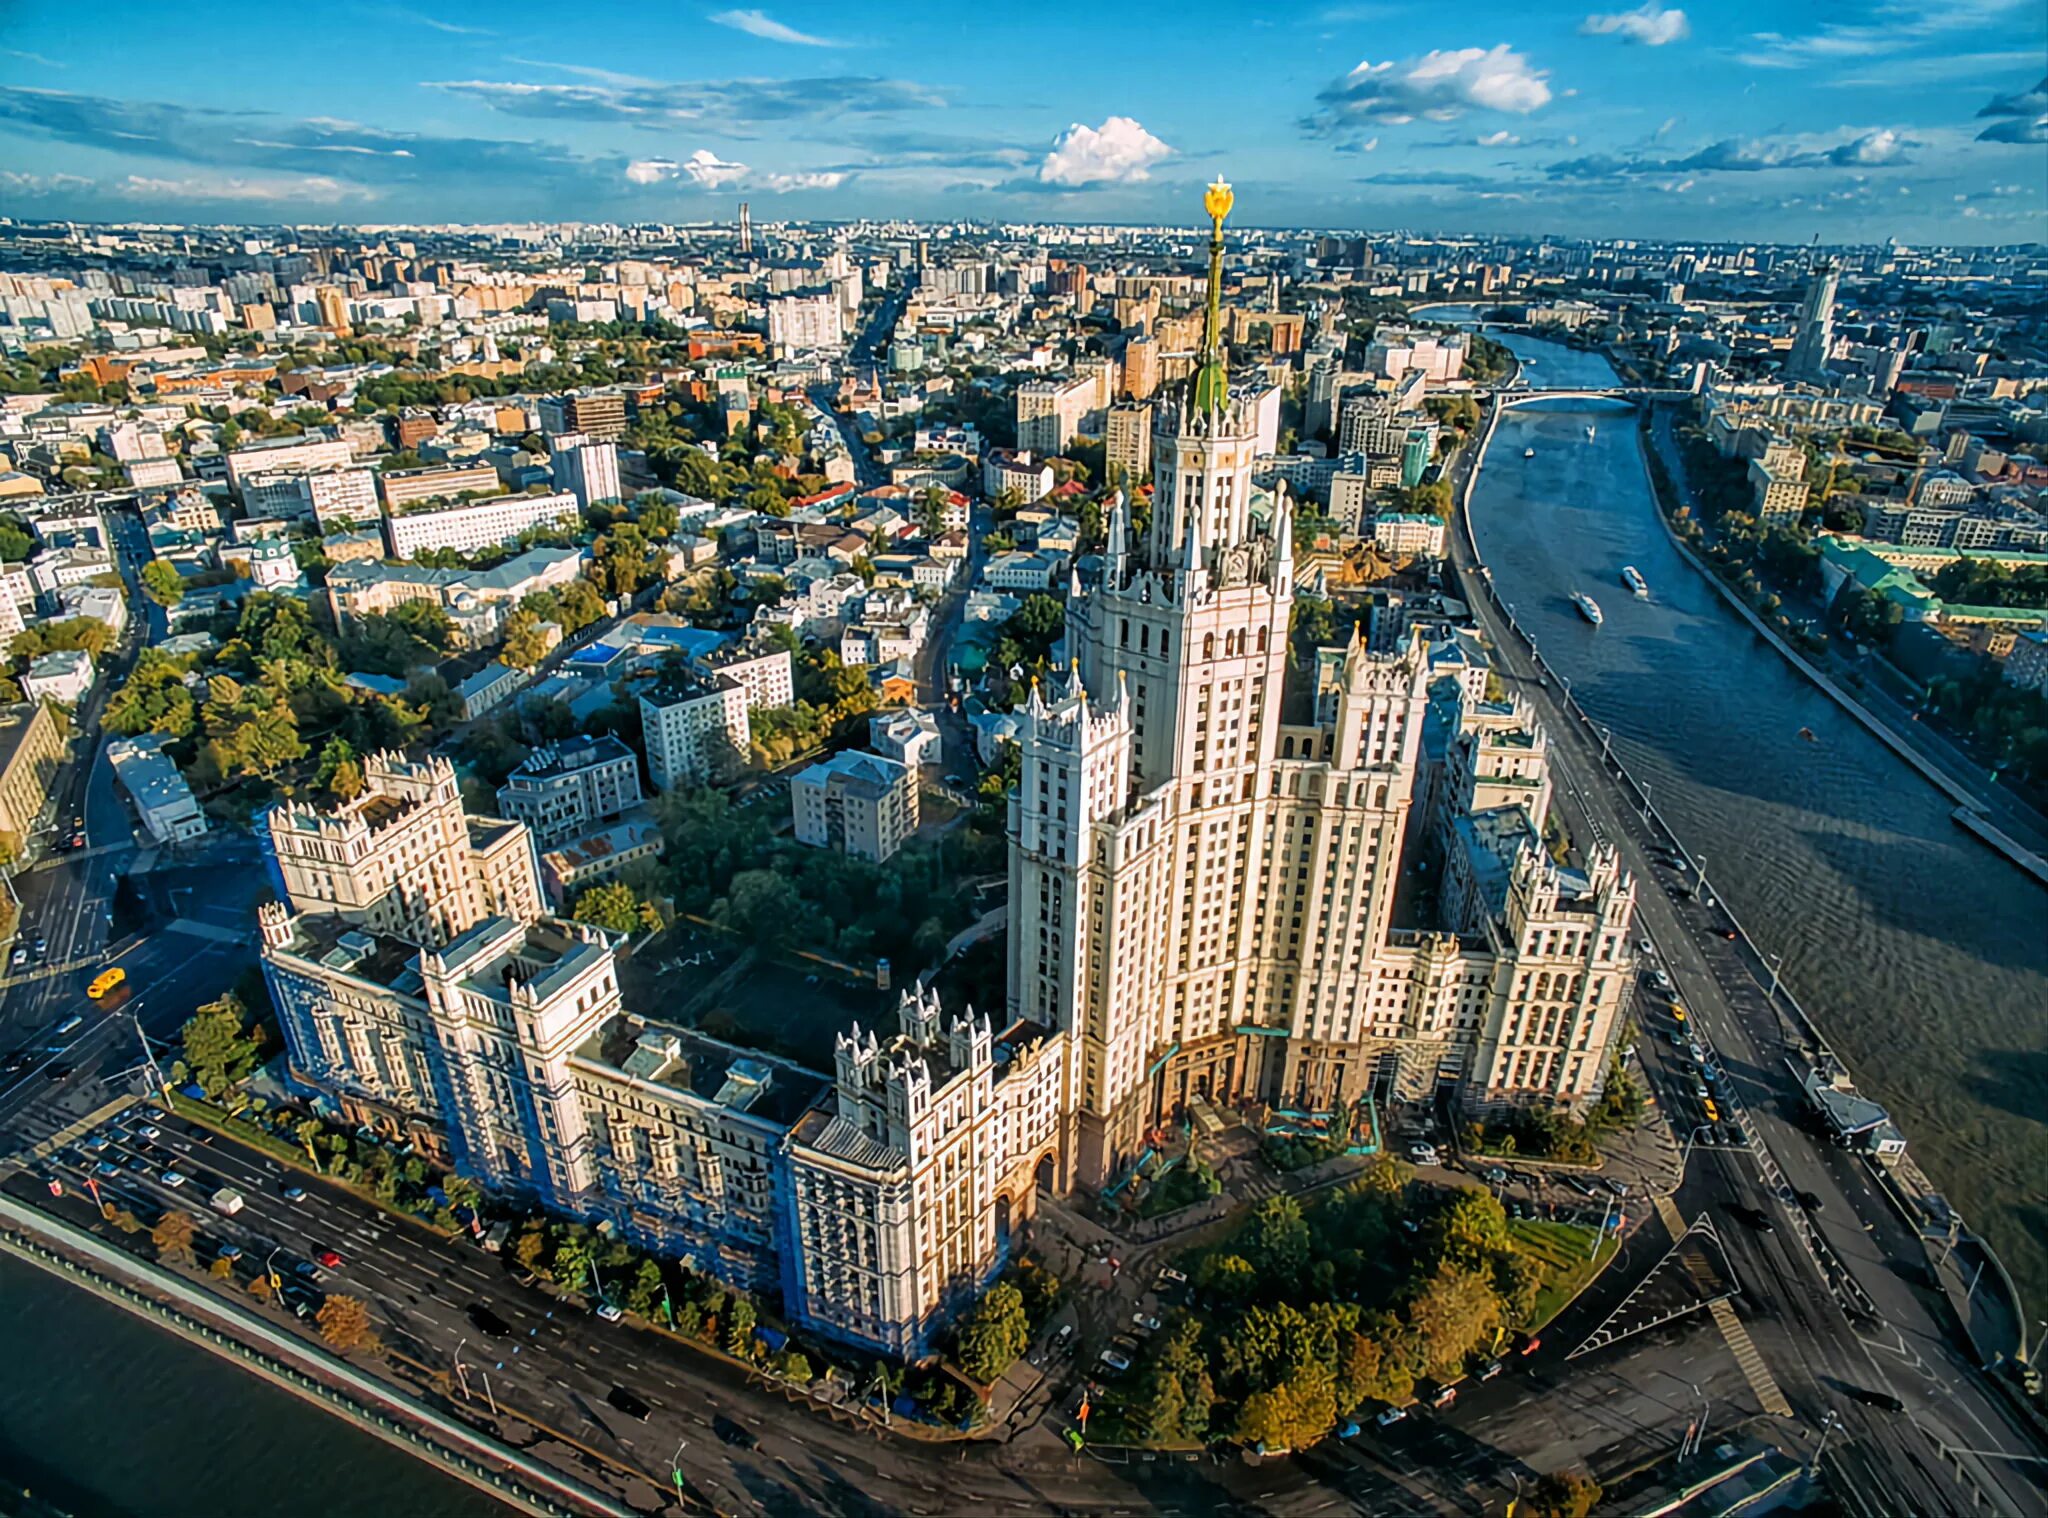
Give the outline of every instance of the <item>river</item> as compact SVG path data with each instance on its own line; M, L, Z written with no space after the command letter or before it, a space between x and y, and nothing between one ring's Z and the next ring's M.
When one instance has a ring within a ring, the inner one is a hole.
M1653 799L1763 950L1783 955L1783 980L1851 1064L1861 1087L1890 1107L1927 1174L1993 1243L2035 1310L2048 1304L2048 946L2048 891L1951 822L1952 804L1750 630L1670 543L1655 516L1633 409L1613 402L1541 401L1513 410L1498 427L1470 505L1473 534L1501 595L1596 722L1611 727L1616 755L1651 787ZM1540 339L1494 332L1524 360L1532 389L1613 385L1605 359ZM1595 596L1606 616L1597 630L1566 599L1575 588ZM1650 600L1633 599L1618 576L1633 564L1651 585Z
M10 1256L0 1256L0 1486L27 1489L80 1518L500 1518L509 1508L199 1347Z

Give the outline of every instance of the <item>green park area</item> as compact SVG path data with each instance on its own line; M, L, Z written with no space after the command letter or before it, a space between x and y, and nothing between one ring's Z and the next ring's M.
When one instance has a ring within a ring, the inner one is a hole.
M1592 1255L1593 1232L1557 1222L1509 1221L1497 1199L1481 1189L1424 1186L1404 1164L1383 1157L1347 1185L1309 1200L1275 1196L1245 1214L1228 1232L1182 1257L1187 1293L1131 1370L1105 1390L1087 1434L1092 1442L1190 1446L1228 1440L1269 1451L1305 1448L1378 1405L1404 1405L1422 1390L1453 1383L1555 1314L1613 1254L1611 1242Z

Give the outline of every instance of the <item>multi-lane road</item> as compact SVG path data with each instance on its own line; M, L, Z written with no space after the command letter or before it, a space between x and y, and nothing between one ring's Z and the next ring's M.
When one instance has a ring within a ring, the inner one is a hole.
M1814 1136L1803 1123L1804 1100L1786 1058L1799 1052L1802 1037L1769 996L1769 971L1727 933L1733 925L1693 872L1667 868L1656 855L1673 841L1618 780L1593 729L1566 710L1564 693L1547 676L1493 595L1460 523L1452 552L1506 684L1535 707L1550 734L1561 809L1578 844L1613 843L1638 881L1638 917L1725 1073L1723 1104L1738 1118L1745 1144L1697 1144L1675 1204L1684 1222L1709 1217L1741 1282L1736 1339L1747 1334L1792 1413L1814 1434L1831 1425L1830 1463L1852 1511L1895 1511L1901 1499L1925 1513L1974 1511L1979 1503L2010 1514L2048 1512L2034 1437L1954 1339L1945 1302L1925 1284L1927 1248L1890 1202L1864 1162ZM1651 1051L1645 1060L1670 1112L1697 1110L1693 1075ZM1900 1399L1899 1413L1878 1404L1885 1396Z

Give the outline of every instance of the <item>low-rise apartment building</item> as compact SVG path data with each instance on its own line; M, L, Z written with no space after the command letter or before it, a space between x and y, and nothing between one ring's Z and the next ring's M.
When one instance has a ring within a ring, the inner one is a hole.
M159 845L169 845L201 836L207 831L207 820L191 789L173 761L163 752L167 738L160 734L144 734L112 740L107 747L107 758L123 788L127 791L147 832Z
M497 794L501 815L526 825L543 851L639 805L643 799L637 758L631 749L614 735L576 737L536 748L515 768Z
M523 495L497 495L478 500L438 505L423 503L384 517L387 546L393 557L406 558L423 551L444 548L473 552L514 542L531 529L549 527L571 530L582 520L575 496L565 491Z
M919 824L919 783L916 769L897 760L870 753L848 751L809 766L792 778L790 789L795 835L799 842L879 862L892 856L916 831Z

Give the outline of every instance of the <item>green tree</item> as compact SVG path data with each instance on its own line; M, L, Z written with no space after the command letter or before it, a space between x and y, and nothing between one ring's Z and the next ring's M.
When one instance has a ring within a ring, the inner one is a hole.
M1407 1318L1415 1337L1416 1368L1422 1373L1444 1380L1461 1373L1467 1356L1491 1338L1501 1323L1501 1305L1488 1276L1447 1264L1440 1266L1409 1305Z
M1271 1451L1306 1448L1324 1438L1333 1428L1336 1414L1333 1376L1328 1368L1317 1363L1299 1366L1279 1384L1247 1396L1240 1408L1235 1437L1254 1447Z
M170 657L155 649L144 649L127 680L112 692L103 715L104 724L112 731L126 735L153 732L176 738L189 737L198 727L198 707L184 681L189 659Z
M574 919L624 934L659 930L661 920L651 904L642 902L631 888L620 882L608 882L590 887L578 895L571 913Z
M140 570L139 579L145 594L159 605L167 609L174 608L180 603L185 593L184 581L173 564L165 560L153 559Z
M341 801L351 801L363 792L365 781L357 752L346 739L336 737L328 741L321 751L315 783Z
M768 869L753 869L734 874L725 901L724 920L753 941L765 946L783 943L800 931L805 914L801 898L792 882L783 875Z
M739 1358L751 1358L756 1344L754 1332L757 1319L757 1310L752 1300L745 1296L736 1296L723 1320L721 1344L727 1353Z
M1546 1474L1533 1488L1521 1510L1530 1518L1588 1518L1605 1493L1601 1485L1589 1475L1570 1469Z
M1005 1280L991 1287L960 1321L955 1334L955 1358L965 1372L975 1380L986 1383L996 1380L1029 1346L1030 1326L1021 1292Z
M629 1310L642 1317L652 1316L656 1302L663 1290L662 1272L658 1263L651 1259L642 1259L631 1278L625 1293L624 1304Z
M540 664L550 650L551 642L541 617L526 605L521 605L507 617L504 627L504 640L500 650L500 658L508 665L521 670L531 670Z
M217 1096L242 1080L255 1068L260 1054L256 1040L248 1033L245 1009L233 993L200 1007L185 1024L181 1036L183 1059L194 1079L211 1096Z

